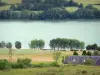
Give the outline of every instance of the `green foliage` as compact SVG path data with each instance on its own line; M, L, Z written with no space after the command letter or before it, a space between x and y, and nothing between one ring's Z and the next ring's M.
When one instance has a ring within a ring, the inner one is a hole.
M100 52L97 50L93 52L93 56L100 56Z
M84 49L85 43L75 39L71 39L63 38L58 38L50 40L50 42L49 46L53 49L55 50L56 49L60 50L59 49L65 50L66 48L70 48L71 51L73 48L78 49Z
M36 64L32 64L32 67L34 68L41 67L39 68L46 67L59 67L58 63L54 62L50 62L52 63L42 63Z
M53 55L53 57L56 63L57 63L60 58L61 54L61 52L54 52Z
M88 50L97 50L98 47L97 44L92 44L94 45L87 45L86 48Z
M12 48L12 43L8 42L6 45L6 48Z
M100 51L100 47L98 47L97 50Z
M14 69L19 68L26 68L31 67L31 59L27 58L23 59L17 59L17 62L13 63L12 62L12 66L11 64L12 68L16 68Z
M0 48L5 48L6 45L4 41L1 41L0 44Z
M53 62L49 64L51 65L49 66L54 67L59 67L58 63L57 62Z
M3 70L11 68L10 67L10 63L5 59L1 60L0 61L0 70Z
M86 51L84 50L82 53L82 55L87 55Z
M79 54L75 51L74 50L73 55L77 55Z
M30 44L29 42L29 47L33 49L33 48L36 49L43 49L45 44L44 40L39 39L41 40L34 39L36 40L32 40Z
M64 62L65 58L65 56L62 56L62 64Z
M92 52L88 51L87 54L89 56L93 55L92 54Z
M87 59L84 64L87 65L95 65L95 63L96 65L95 60L91 59Z
M20 41L16 41L15 43L15 47L18 49L22 48L21 47L21 42Z

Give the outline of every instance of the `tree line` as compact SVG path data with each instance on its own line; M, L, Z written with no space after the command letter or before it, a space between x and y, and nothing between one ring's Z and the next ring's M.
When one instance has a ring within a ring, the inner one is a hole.
M97 9L90 5L89 5L84 8L79 8L75 11L74 12L70 12L66 10L63 8L54 8L42 11L33 12L31 11L29 12L28 10L16 11L10 10L6 10L0 11L0 19L10 19L15 20L13 19L18 20L16 19L21 20L56 20L71 19L99 19L100 17L100 10Z
M85 43L82 41L76 39L62 38L56 38L51 40L50 39L49 46L52 50L68 50L66 49L75 50L81 50L86 48L86 50L99 50L100 52L100 46L96 45L98 44L87 45L85 48ZM35 39L31 40L28 44L30 49L39 50L43 50L45 45L45 41L41 39ZM3 41L1 41L0 44L0 48L12 48L12 43L10 42L6 43ZM20 49L22 48L22 43L20 41L16 41L15 44L15 48Z
M100 46L96 45L98 44L93 44L91 45L87 45L86 48L88 50L99 50L100 52Z
M22 0L21 4L18 4L16 8L16 6L12 6L14 7L14 10L21 10L25 9L30 10L45 10L57 7L61 7L72 6L78 6L80 5L76 2L72 0L67 1L69 0ZM13 9L13 8L12 7L12 9Z
M88 4L88 5L84 7L84 5L82 3L78 4L72 0L66 1L68 0L22 0L22 3L21 4L13 5L10 6L9 10L4 10L0 11L0 19L5 19L20 20L56 20L71 19L100 19L100 10L96 8L91 4ZM66 6L75 6L79 8L76 11L70 12L66 10Z
M84 49L85 45L85 43L81 41L74 39L61 38L58 38L50 40L50 44L49 45L51 49L56 50L56 49L58 50L62 50L71 49L69 50L78 49Z

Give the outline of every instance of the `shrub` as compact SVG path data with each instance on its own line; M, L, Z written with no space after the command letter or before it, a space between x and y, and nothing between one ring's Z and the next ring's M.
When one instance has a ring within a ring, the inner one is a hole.
M31 59L27 58L23 59L18 59L16 63L12 63L11 67L14 68L26 68L31 67Z
M11 68L10 67L10 63L5 59L1 60L0 61L0 70L3 70Z
M82 55L86 55L87 54L85 50L82 52Z
M99 50L98 52L97 50L93 52L93 55L96 56L100 56Z
M49 66L54 67L59 67L58 63L57 62L53 62L49 64L51 65Z
M73 54L74 55L78 55L78 54L75 50Z
M83 74L87 74L87 72L88 71L84 70L80 72Z
M89 50L87 53L88 56L91 56L92 54Z
M33 64L32 68L33 67L46 67L46 64L42 63L38 63L40 64ZM48 65L47 64L47 66L48 66Z
M87 65L95 65L95 61L92 59L87 59L84 64Z
M100 51L100 47L98 47L97 50Z

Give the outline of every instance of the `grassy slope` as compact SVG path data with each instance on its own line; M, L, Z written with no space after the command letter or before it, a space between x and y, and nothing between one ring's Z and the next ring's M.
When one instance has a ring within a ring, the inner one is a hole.
M0 5L0 10L8 10L11 4L21 3L21 0L1 0L4 2L8 4L10 5L7 5L1 7ZM87 4L100 4L100 0L73 0L79 3L83 3L85 7ZM76 10L78 8L74 7L67 7L66 9L71 12ZM100 5L94 5L95 8L96 6L96 8L100 9Z
M74 66L74 69L73 66L67 66L63 68L63 73L58 71L59 70L59 68L56 68L54 67L52 68L52 67L49 67L49 68L30 68L30 69L16 69L15 70L13 69L13 70L8 70L8 71L0 71L0 75L47 75L47 74L39 74L39 73L48 72L48 71L55 72L56 73L56 75L100 75L100 67L96 67L96 66ZM87 73L85 74L82 73L82 71L87 71ZM55 75L55 74L49 74L49 75ZM50 72L49 73L50 73ZM64 74L63 73L64 73Z

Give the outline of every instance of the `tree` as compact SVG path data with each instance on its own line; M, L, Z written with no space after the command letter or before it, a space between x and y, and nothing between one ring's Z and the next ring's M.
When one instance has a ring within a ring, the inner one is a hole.
M80 47L81 51L83 48L84 50L85 44L84 42L80 42Z
M15 11L16 9L16 7L13 3L10 7L11 10Z
M82 55L87 55L86 51L84 50L82 53Z
M12 53L13 55L12 50L12 44L13 43L9 42L6 44L6 48L10 49L9 50L9 60L12 61Z
M44 40L40 40L42 39L38 40L39 44L39 48L42 50L43 49L45 44Z
M87 45L86 48L87 50L91 50L92 48L92 46L91 45Z
M87 53L88 56L91 56L92 54L89 50Z
M89 4L84 8L89 9L94 9L93 5L91 4Z
M83 3L80 3L79 8L84 8L84 7Z
M5 48L6 45L4 41L3 40L0 44L1 49L2 48Z
M96 45L98 44L93 44L92 46L92 50L96 50L98 46Z
M15 47L18 49L20 49L22 44L21 43L20 41L16 41L15 43Z
M32 40L29 44L29 47L33 49L43 49L45 44L44 40L39 39L41 40L34 39L36 40Z
M73 54L74 55L78 55L78 54L75 50Z
M9 42L6 44L6 48L12 48L12 44L13 43Z

